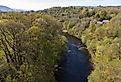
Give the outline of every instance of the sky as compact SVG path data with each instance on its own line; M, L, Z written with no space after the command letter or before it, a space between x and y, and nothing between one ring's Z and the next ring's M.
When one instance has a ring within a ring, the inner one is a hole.
M68 6L100 6L98 5L107 6L115 6L119 5L117 6L121 5L121 0L0 0L0 5L9 6L7 7L18 9L34 10L40 10L52 7L59 6L65 7Z

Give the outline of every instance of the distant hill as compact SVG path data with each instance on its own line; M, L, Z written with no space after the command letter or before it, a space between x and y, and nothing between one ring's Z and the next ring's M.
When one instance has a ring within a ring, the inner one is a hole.
M8 8L10 7L0 5L0 12L5 12L14 11L14 9Z

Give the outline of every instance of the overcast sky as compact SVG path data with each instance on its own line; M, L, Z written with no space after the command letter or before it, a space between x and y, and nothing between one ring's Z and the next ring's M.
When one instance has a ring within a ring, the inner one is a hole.
M109 5L107 6L114 5L116 6L117 4L118 6L121 5L121 0L0 0L0 5L8 6L9 7L19 9L35 10L39 10L48 8L56 6L95 6L102 5L103 6L104 5L105 6Z

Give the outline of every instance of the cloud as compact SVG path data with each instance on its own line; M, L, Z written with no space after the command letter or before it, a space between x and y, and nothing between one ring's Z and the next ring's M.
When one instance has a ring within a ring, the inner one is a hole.
M92 6L101 5L121 5L121 0L0 0L0 5L4 5L12 8L20 9L39 10L52 7L55 6L87 6L92 5L90 6L94 5Z
M0 3L0 5L4 5L9 7L23 9L32 9L30 10L34 9L32 10L38 10L48 8L55 6L69 6L74 5L72 4L76 2L73 0L1 0Z

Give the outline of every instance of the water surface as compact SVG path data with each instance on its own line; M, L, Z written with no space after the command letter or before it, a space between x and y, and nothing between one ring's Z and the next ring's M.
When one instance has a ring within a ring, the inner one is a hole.
M86 53L82 50L79 49L81 45L78 44L80 44L79 41L75 41L77 40L70 38L72 39L68 39L67 46L68 46L68 50L65 54L62 62L63 66L63 73L61 73L60 78L58 82L88 82L87 78L91 70L91 65L89 61L89 57L87 55L87 53Z

